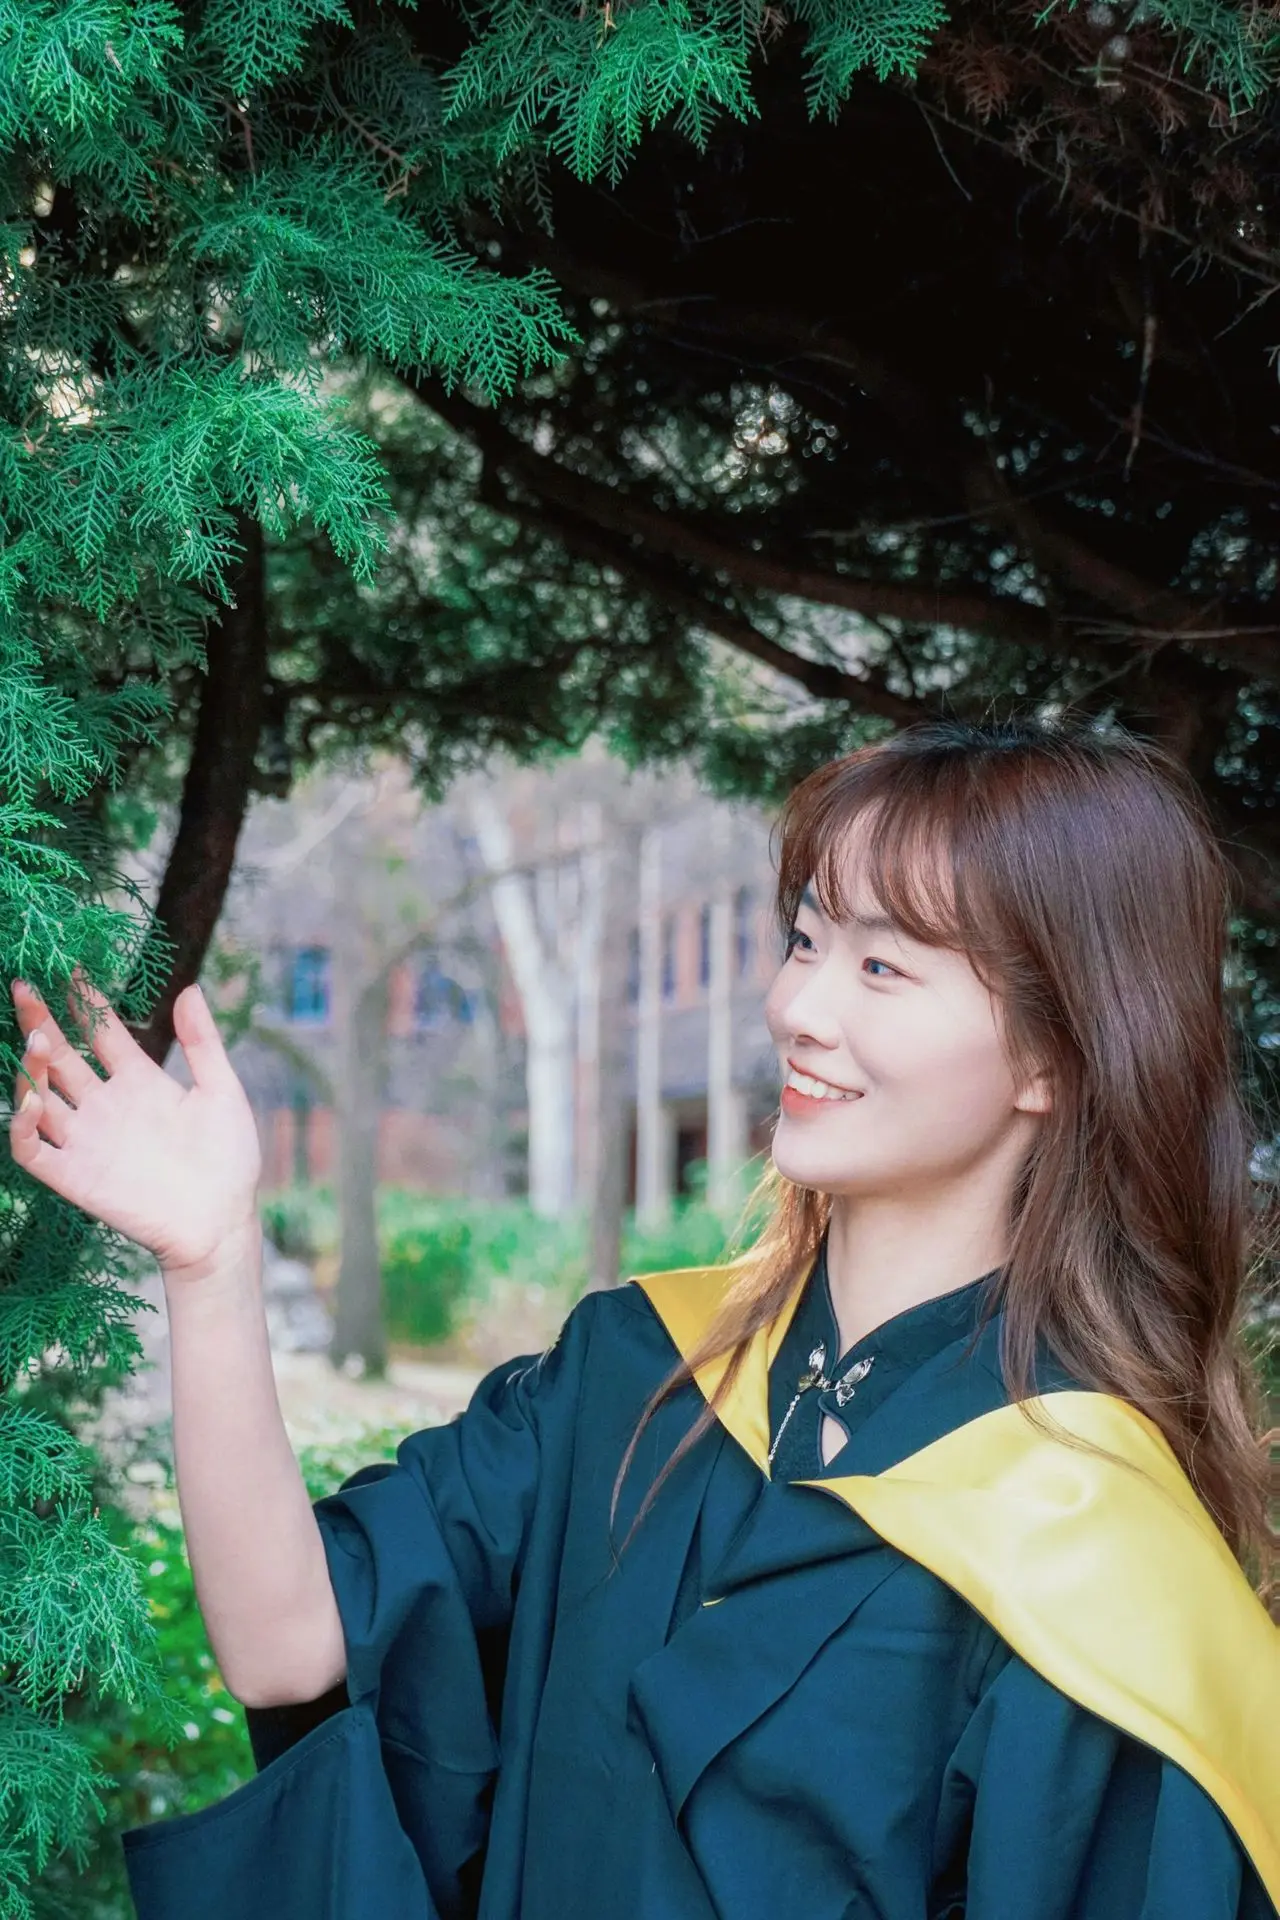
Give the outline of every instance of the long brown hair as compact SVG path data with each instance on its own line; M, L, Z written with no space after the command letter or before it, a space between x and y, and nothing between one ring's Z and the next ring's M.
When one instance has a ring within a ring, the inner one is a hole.
M977 725L951 720L925 721L814 770L785 800L778 822L776 917L785 937L808 883L831 919L847 917L841 877L850 823L867 812L867 879L880 904L914 939L962 951L1003 1004L1005 1043L1015 1078L1047 1065L1053 1100L1011 1193L1008 1256L1000 1271L1001 1364L1012 1401L1034 1394L1034 1359L1041 1340L1082 1385L1122 1397L1156 1422L1233 1552L1259 1587L1269 1591L1274 1565L1259 1384L1240 1330L1251 1282L1266 1255L1249 1173L1256 1136L1240 1091L1239 1032L1226 992L1232 881L1197 788L1171 754L1120 729L1068 716ZM831 1196L790 1183L770 1164L746 1212L768 1217L753 1245L730 1263L733 1279L715 1326L651 1397L618 1473L614 1505L648 1419L711 1358L729 1356L719 1387L649 1489L633 1530L667 1475L713 1421L754 1333L774 1319L814 1262L831 1210Z

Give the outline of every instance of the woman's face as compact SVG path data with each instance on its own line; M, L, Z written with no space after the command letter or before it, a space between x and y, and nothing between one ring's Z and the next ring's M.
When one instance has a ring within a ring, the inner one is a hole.
M1002 1050L999 1008L962 953L919 944L887 925L857 871L857 828L850 836L845 897L856 919L836 924L826 917L811 886L803 898L783 962L766 999L765 1012L784 1083L771 1154L780 1173L794 1183L833 1195L921 1195L951 1185L990 1160L1007 1160L1011 1146L1029 1146L1048 1101L1038 1083L1020 1097ZM845 1091L847 1098L816 1097L794 1089L795 1069Z

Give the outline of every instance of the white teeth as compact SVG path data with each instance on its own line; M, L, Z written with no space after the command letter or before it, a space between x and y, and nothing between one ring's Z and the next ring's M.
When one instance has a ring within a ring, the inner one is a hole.
M845 1101L860 1097L855 1093L838 1089L825 1082L790 1068L785 1083L809 1097Z

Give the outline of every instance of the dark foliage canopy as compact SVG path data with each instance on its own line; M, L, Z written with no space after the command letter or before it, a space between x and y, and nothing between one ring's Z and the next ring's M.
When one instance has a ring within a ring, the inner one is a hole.
M566 292L587 349L491 409L419 380L419 391L484 454L484 495L747 654L781 669L828 708L834 736L850 711L896 725L941 703L970 712L1007 699L1061 700L1159 734L1190 763L1235 850L1248 903L1263 918L1275 914L1280 443L1274 186L1278 132L1274 102L1233 120L1230 93L1181 70L1157 21L1121 32L1118 9L1058 10L1038 25L1035 7L964 7L913 76L883 85L864 73L835 119L808 113L803 48L782 29L756 62L757 119L719 123L702 156L668 129L648 138L616 185L554 174L550 225L477 222L509 266L546 265Z

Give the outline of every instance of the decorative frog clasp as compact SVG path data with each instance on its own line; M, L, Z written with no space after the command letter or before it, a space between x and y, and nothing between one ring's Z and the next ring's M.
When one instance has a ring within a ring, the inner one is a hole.
M826 1386L823 1372L826 1356L825 1345L819 1344L810 1353L808 1360L808 1370L800 1376L797 1382L797 1391L802 1392L819 1385Z
M858 1384L864 1379L871 1368L874 1356L867 1356L854 1363L845 1373L835 1385L835 1396L838 1406L843 1407L852 1396Z
M782 1436L804 1393L815 1387L824 1392L834 1390L837 1403L842 1409L852 1396L858 1384L868 1373L873 1363L874 1356L867 1356L853 1363L835 1383L825 1376L826 1353L825 1344L819 1344L809 1353L807 1370L798 1378L794 1394L781 1422L768 1455L768 1463L771 1467Z

